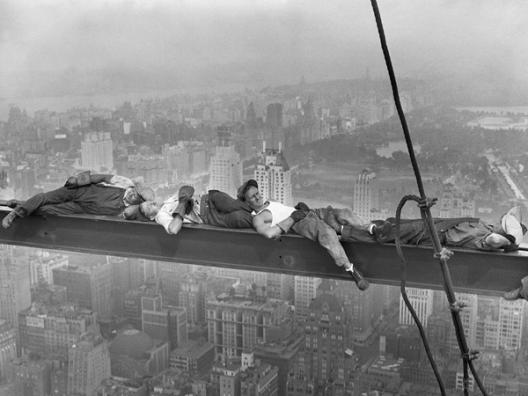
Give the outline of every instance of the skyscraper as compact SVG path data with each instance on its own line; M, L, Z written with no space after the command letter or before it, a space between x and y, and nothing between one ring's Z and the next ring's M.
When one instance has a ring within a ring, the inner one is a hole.
M229 127L218 127L217 132L218 140L218 144L215 148L214 154L211 159L210 168L210 184L209 189L214 189L223 191L235 197L237 189L242 183L242 162L239 153L236 152L235 147L231 139L231 133Z
M174 349L187 342L187 317L185 308L181 307L172 307L156 310L147 310L143 309L142 314L142 330L151 337L155 339L168 342L170 350Z
M295 314L296 318L301 318L306 317L309 313L309 307L312 301L316 296L318 286L321 282L321 278L298 276L294 276L294 300Z
M54 284L65 286L67 289L67 295L68 301L79 304L79 306L87 308L97 312L99 318L107 318L111 317L112 268L111 263L98 261L80 265L69 265L53 269Z
M347 357L346 351L349 346L346 338L347 328L350 324L345 316L343 304L334 296L330 294L324 293L316 297L310 305L310 310L305 323L305 347L303 351L305 366L304 373L314 382L315 386L323 388L331 386L340 391L333 394L345 394L352 370L347 365L352 364Z
M192 274L188 274L181 284L181 289L178 296L179 306L185 307L187 314L187 321L189 325L194 325L205 322L205 298L207 287L207 283L205 279L201 279L196 275Z
M287 205L292 205L293 199L292 195L291 172L288 164L281 149L280 143L278 150L266 148L264 143L262 152L258 160L254 173L254 178L258 183L261 194L267 199L277 201Z
M375 174L365 168L358 176L355 183L353 201L353 209L356 214L365 220L368 221L374 220L372 210L377 207L377 190L374 184Z
M433 304L433 290L414 288L407 288L407 295L420 321L425 328L427 325L427 321L432 312ZM401 296L400 297L399 320L399 324L404 325L414 325L414 321Z
M267 341L269 329L286 318L289 310L285 302L277 300L270 300L266 302L255 302L245 298L224 295L216 299L208 300L206 304L208 331L208 341L214 344L216 358L220 358L225 362L228 358L241 356L242 352L250 350L257 344Z
M500 326L499 335L499 346L506 349L517 349L521 348L522 342L522 337L523 321L525 304L524 300L508 301L501 298L499 301L499 322Z
M113 159L113 145L110 133L108 132L88 132L83 137L81 144L81 166L86 169L93 170L99 172L104 171L108 172L113 170L114 166Z
M19 346L24 353L34 353L49 359L66 361L68 354L68 347L75 343L80 339L81 335L89 331L97 331L96 314L89 310L76 308L72 305L65 304L61 306L38 304L35 303L29 308L19 313L19 326L18 326L20 345Z
M0 319L4 319L9 324L17 329L18 316L18 312L30 306L31 302L29 264L28 256L20 248L16 248L12 246L0 245Z
M273 129L281 128L283 125L283 107L281 103L272 103L267 106L266 115L266 127Z
M83 339L69 348L68 355L68 385L67 383L68 394L73 395L77 394L82 395L91 396L96 394L96 389L104 379L110 378L111 374L110 356L107 342L101 337L88 333Z
M12 359L16 358L17 354L16 341L16 330L4 320L0 318L0 383L5 382L8 378L8 367Z

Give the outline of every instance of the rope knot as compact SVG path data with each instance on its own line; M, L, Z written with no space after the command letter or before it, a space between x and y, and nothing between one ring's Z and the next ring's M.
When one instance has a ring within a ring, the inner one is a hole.
M433 205L435 205L438 199L439 198L429 198L425 197L427 198L420 198L417 202L418 207L422 210L426 209L430 209Z
M451 311L455 312L459 312L468 305L463 302L459 301L456 301L450 305L450 307Z
M433 257L441 260L446 261L450 259L454 254L454 252L444 247L442 247L442 249L440 252L436 253L434 253Z
M470 350L466 353L462 354L462 358L466 361L470 361L478 359L480 352L481 351L475 350Z

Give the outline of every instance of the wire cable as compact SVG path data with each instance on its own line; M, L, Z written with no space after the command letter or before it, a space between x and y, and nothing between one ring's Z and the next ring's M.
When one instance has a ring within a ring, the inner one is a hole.
M451 308L451 315L463 363L463 374L464 396L469 395L469 378L468 367L471 371L475 381L483 395L487 396L485 389L474 367L472 360L474 353L469 351L460 316L459 309L453 309L457 306L456 297L454 293L450 272L447 263L448 256L442 254L443 248L433 222L430 210L430 202L426 196L418 164L416 158L411 138L403 109L401 103L396 79L391 59L386 40L382 21L378 5L376 0L371 0L371 3L375 18L381 45L390 80L391 86L396 107L403 131L408 151L418 187L421 202L419 204L422 217L431 236L435 257L439 258L440 265L444 281L444 289Z

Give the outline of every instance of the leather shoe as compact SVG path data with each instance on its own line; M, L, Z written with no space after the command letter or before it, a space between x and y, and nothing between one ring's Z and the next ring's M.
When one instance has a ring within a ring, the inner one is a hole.
M349 273L356 284L359 290L363 291L369 288L369 283L355 267L352 267L352 270L345 270Z
M383 221L378 223L374 223L374 227L372 227L372 234L375 240L378 242L382 243L386 241L389 236L392 229L392 225L391 223L386 221Z
M16 212L14 210L10 212L3 218L2 223L2 227L6 229L10 227L14 221L18 216Z
M507 300L528 299L528 276L525 277L521 279L521 286L515 289L510 291L503 294L503 298Z

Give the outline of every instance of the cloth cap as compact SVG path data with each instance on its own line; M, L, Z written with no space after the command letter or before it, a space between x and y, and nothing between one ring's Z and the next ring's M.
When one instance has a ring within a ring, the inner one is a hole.
M238 188L237 194L237 198L242 201L245 201L245 194L248 190L250 187L254 187L258 189L258 185L257 181L253 179L249 179L243 184Z
M513 243L518 246L523 240L524 235L526 232L526 227L522 223L522 215L520 206L515 206L502 216L500 221L502 230L513 238L508 238L509 240L513 239L515 241Z
M179 190L178 195L178 199L181 200L185 199L188 200L192 198L195 190L194 189L192 186L188 185L183 185Z

